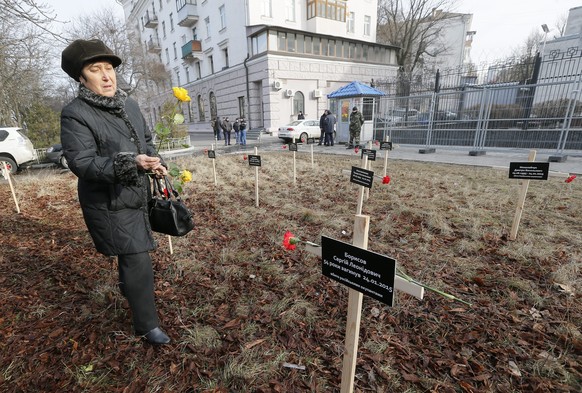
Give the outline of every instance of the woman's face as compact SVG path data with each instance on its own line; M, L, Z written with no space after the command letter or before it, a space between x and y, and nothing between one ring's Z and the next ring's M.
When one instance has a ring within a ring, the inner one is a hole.
M117 87L116 82L116 74L113 65L108 61L104 60L86 64L83 68L79 79L83 85L97 94L103 96L112 97L115 95Z

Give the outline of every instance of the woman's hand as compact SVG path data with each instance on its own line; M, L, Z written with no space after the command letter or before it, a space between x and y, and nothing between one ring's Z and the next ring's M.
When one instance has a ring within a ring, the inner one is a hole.
M135 157L136 164L138 169L148 172L152 172L154 174L158 177L164 176L168 174L166 167L163 166L159 157L152 157L145 154L140 154Z

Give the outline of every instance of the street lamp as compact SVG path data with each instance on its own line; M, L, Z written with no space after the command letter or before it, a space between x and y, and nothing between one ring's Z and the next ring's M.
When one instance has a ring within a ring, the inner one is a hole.
M547 40L547 34L548 34L550 30L547 25L548 24L543 24L541 25L543 32L544 30L544 39L541 54L542 60L544 54L546 42Z

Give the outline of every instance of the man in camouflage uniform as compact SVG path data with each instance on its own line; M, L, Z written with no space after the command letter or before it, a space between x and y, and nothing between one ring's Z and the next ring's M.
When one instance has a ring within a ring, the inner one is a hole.
M353 148L359 144L360 138L361 126L363 125L364 121L362 114L358 111L357 107L353 107L352 113L350 115L350 119L349 130L350 136L349 143L347 149Z

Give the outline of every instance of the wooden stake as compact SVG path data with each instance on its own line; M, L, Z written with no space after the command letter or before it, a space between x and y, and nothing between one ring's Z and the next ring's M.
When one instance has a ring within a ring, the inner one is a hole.
M349 292L347 322L346 328L345 347L343 362L341 385L341 393L352 393L355 374L358 346L363 294L350 288ZM359 214L355 216L354 226L353 245L367 250L368 242L368 234L370 217Z
M372 169L372 162L371 160L367 160L367 163L363 168L371 171ZM368 200L369 198L370 190L371 189L367 188L365 190L365 200ZM367 144L367 149L371 149L372 147L372 141L368 141Z
M310 143L311 159L311 168L314 169L314 154L313 147L314 143L312 143L311 145Z
M294 186L296 183L296 151L293 151L293 180ZM293 140L293 144L297 143L296 142L294 137Z
M384 161L384 166L383 177L387 176L388 155L389 150L385 150ZM389 142L390 137L388 136L385 137L385 142Z
M510 240L515 240L517 236L518 229L523 211L530 180L523 180L523 181L518 200L516 211L512 225L510 236ZM535 161L536 154L536 150L530 150L528 161L531 162Z
M12 183L11 178L10 172L5 161L2 162L3 166L3 171L4 175L8 181L9 185L16 208L18 214L19 212L20 214L20 210L17 198L15 192L15 190Z
M256 207L259 207L259 170L258 166L256 167L255 168L255 192L256 204L255 202ZM257 154L258 156L258 149L256 146L254 150L256 156Z
M171 235L168 235L168 239L169 245L170 255L173 255L173 250L172 239Z
M364 186L360 186L358 200L357 210L356 214L361 216L362 212L363 205L364 199L364 191L365 187ZM368 159L368 155L367 154L363 156L362 161L362 168L366 168L367 163Z
M214 182L215 186L217 186L217 180L216 163L216 156L215 154L215 158L212 159L213 164L213 168ZM214 151L215 151L215 144L212 144L212 146L211 150Z

